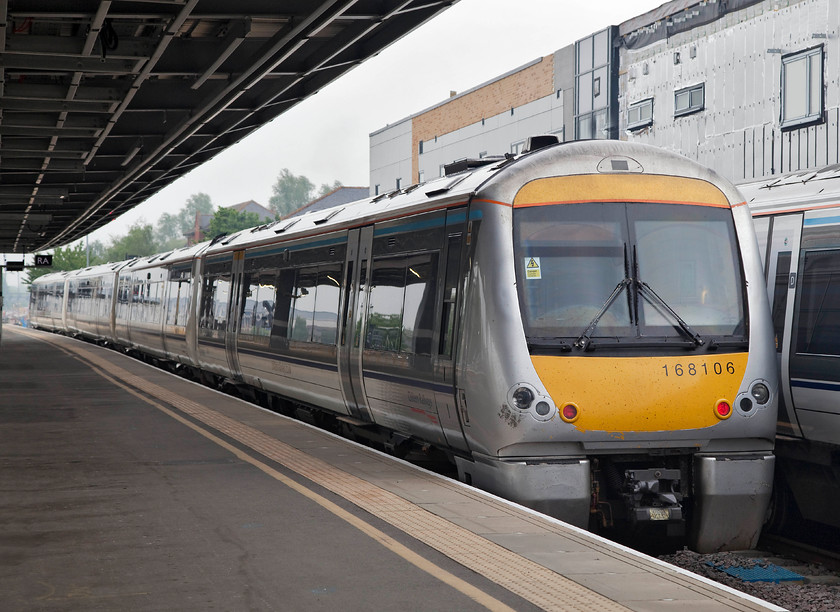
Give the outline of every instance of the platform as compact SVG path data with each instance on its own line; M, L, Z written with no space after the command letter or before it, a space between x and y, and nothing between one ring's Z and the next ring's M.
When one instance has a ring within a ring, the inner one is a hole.
M781 609L478 490L154 368L111 350L52 334L6 326L0 346L0 604L4 611L53 610L548 610L614 610L707 612Z

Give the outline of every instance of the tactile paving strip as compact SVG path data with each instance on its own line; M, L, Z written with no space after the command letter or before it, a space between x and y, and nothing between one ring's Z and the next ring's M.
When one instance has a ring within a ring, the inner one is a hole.
M603 595L556 572L531 561L400 496L357 477L246 425L137 376L84 348L86 346L59 336L46 337L40 332L18 330L51 343L68 352L68 348L100 369L131 386L170 405L335 493L471 569L546 610L628 610L608 595ZM540 527L541 533L557 533L568 539L584 543L587 548L628 564L661 580L658 584L665 589L668 584L687 589L696 595L674 599L644 598L627 603L634 609L673 608L687 605L694 610L783 610L658 561L613 548L571 528L555 525L523 511L515 512L506 504L444 480L437 479L435 484L457 491L459 495L479 499L484 506L505 509L510 514Z
M445 519L438 516L392 493L345 472L254 429L136 375L81 347L72 347L74 351L92 364L133 387L164 402L321 486L333 492L443 554L545 610L563 610L587 612L593 610L610 611L629 610L616 602Z

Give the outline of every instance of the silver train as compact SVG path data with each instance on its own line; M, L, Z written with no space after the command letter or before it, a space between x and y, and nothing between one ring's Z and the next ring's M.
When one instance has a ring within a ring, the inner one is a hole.
M788 524L798 522L799 517L840 528L837 501L840 497L840 173L835 165L819 171L812 171L744 185L742 189L752 212L765 270L767 292L771 303L781 387L777 444L778 462L776 492L772 509L773 527L783 529Z
M166 254L42 277L31 286L31 321L40 328L110 343L220 384L236 385L275 407L317 411L322 419L400 450L416 443L443 450L456 463L459 479L580 526L682 536L698 551L750 548L758 538L772 489L778 387L772 327L759 254L748 209L737 191L710 171L682 157L646 146L610 141L551 144L539 136L521 156L463 161L439 179L329 210L308 213Z

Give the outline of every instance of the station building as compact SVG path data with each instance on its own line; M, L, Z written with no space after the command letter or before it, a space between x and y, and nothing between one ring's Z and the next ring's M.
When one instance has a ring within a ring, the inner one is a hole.
M591 138L616 139L647 143L681 153L713 169L737 184L798 171L813 170L840 163L840 3L835 0L674 0L620 24L611 25L554 52L450 98L370 134L370 189L372 196L442 175L444 165L459 159L520 152L528 136L553 133L562 141Z

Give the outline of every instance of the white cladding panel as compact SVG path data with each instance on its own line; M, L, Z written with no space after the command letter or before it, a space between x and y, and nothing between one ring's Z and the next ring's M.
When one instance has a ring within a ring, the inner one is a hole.
M408 118L382 129L370 135L370 150L369 154L370 174L370 196L376 195L376 186L380 185L380 193L390 192L396 188L396 180L401 178L401 186L405 187L416 182L416 177L412 177L412 118Z
M838 108L840 104L839 64L840 52L840 4L835 0L766 0L748 8L730 13L719 20L639 49L620 48L619 114L621 138L651 144L676 151L711 167L736 183L771 175L819 167L838 162ZM823 45L825 121L817 125L782 131L780 126L782 56ZM679 117L674 117L674 95L677 90L703 83L705 88L704 110ZM627 106L648 98L654 99L653 125L632 132L627 130Z

